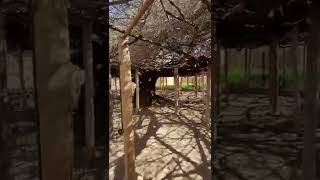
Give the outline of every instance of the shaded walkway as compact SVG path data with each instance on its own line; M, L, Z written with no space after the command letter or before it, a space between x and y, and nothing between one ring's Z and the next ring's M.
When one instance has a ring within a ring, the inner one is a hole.
M172 102L168 101L159 101L149 108L141 109L140 115L135 115L135 141L136 163L136 171L143 176L144 179L188 179L201 180L211 179L210 154L210 132L206 131L201 125L200 120L203 109L198 100L196 105L191 103L196 99L189 98L188 102L180 102L186 105L181 107L177 115L174 114L174 107ZM109 178L117 180L122 179L124 175L123 162L123 146L122 137L114 133L110 141L109 164ZM118 122L120 115L119 102L116 101L115 106L114 119L115 117L114 127L118 128L122 125ZM184 93L182 96L186 97L191 94Z

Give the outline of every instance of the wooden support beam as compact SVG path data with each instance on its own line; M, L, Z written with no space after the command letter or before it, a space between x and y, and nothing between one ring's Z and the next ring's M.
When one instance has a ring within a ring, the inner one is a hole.
M93 50L91 38L92 28L92 23L90 22L85 22L82 26L82 44L83 56L83 60L85 75L85 140L86 148L89 154L88 155L89 158L93 158L93 157L95 150L95 130L94 103L94 90L93 63Z
M262 52L262 84L264 88L266 84L266 70L265 72L266 68L265 65L266 67L265 57L265 52Z
M228 49L226 47L225 51L224 66L224 73L225 87L226 99L226 103L229 104L229 86L228 88L229 84L228 79L229 68L228 63L229 65Z
M211 70L212 69L208 68L207 75L207 85L206 89L205 104L205 116L204 121L203 123L205 127L209 127L210 113L211 111L210 110L211 94L210 90L211 88Z
M40 130L41 179L48 180L68 180L73 179L73 166L74 160L73 156L74 152L72 117L71 110L74 106L72 99L72 92L76 90L72 88L72 78L77 72L75 67L71 64L70 59L69 34L68 11L68 3L64 0L35 0L33 6L38 7L33 10L34 38L35 78L36 84L37 106Z
M125 38L131 33L132 29L136 26L140 19L144 14L150 6L154 1L155 0L144 0L143 4L138 13L134 18L132 22L129 26L125 32L125 35L124 33L123 38Z
M0 112L1 116L0 121L0 130L1 134L0 139L0 177L3 179L10 179L10 151L8 141L10 134L4 132L8 132L9 125L8 121L11 119L8 116L7 109L4 98L5 98L5 94L7 74L6 68L7 56L7 42L6 37L5 22L5 18L6 17L1 14L0 15Z
M174 71L174 77L175 93L175 113L179 112L178 111L179 101L178 103L179 95L179 83L178 72L178 68L175 68Z
M216 61L215 63L214 61L215 71L211 73L214 73L214 81L216 83L215 88L216 86L215 92L215 96L216 100L215 105L216 110L215 111L217 116L220 115L220 111L221 97L221 65L220 45L218 43L217 47L217 51L219 55L217 56Z
M270 44L270 52L269 50L270 56L269 54L270 62L270 68L269 73L270 78L269 80L270 96L270 100L272 109L272 113L277 114L279 113L279 83L278 68L277 49L277 41L276 43L275 41Z
M139 82L140 84L139 79L139 70L137 69L136 68L135 73L136 88L136 111L138 114L140 107L140 101L139 103L140 97L139 97L140 95L140 91Z
M136 180L137 178L135 170L135 161L134 138L133 124L132 113L132 104L133 88L133 84L131 74L131 63L129 50L128 43L128 38L121 38L119 41L118 47L120 70L120 76L121 110L121 114L123 125L124 135L123 133L124 143L124 162L125 180Z
M300 179L308 179L312 180L315 179L316 173L316 150L315 145L316 141L315 134L316 127L318 123L318 119L316 107L318 99L317 96L317 90L319 81L318 74L318 67L320 55L320 14L319 10L320 6L320 1L316 1L312 3L312 7L310 10L310 15L309 20L311 21L310 26L310 37L307 49L306 73L305 94L305 108L304 115L305 119L304 130L304 144L302 166L303 177Z
M113 112L113 103L112 88L112 79L111 70L111 66L109 63L109 120L108 118L109 126L109 135L113 129L113 120L112 116Z

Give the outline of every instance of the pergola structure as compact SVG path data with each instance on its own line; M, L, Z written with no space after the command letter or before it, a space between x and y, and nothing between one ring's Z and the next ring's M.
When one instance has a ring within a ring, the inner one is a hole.
M105 74L106 62L107 57L105 51L107 46L105 29L108 15L106 11L108 1L102 0L97 1L77 0L66 1L62 0L41 0L31 1L27 0L21 1L5 0L0 2L0 32L1 94L0 107L1 121L1 132L5 131L12 116L7 107L5 92L6 92L6 69L7 55L12 51L31 52L32 63L34 68L34 89L36 109L36 119L39 123L39 142L41 179L72 179L74 175L74 141L85 147L85 155L89 163L95 156L97 140L102 137L106 140L106 130L105 126L107 118L105 114L107 100L106 85L107 79ZM1 177L6 178L9 172L8 168L9 154L6 139L11 134L1 135ZM22 83L23 81L23 70L28 70L22 68ZM22 94L26 93L22 89Z

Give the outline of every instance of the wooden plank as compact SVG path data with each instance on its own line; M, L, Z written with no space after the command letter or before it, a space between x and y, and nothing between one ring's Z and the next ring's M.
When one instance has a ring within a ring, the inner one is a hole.
M134 138L133 124L132 113L132 104L133 88L133 84L131 74L131 63L129 50L128 43L128 38L121 38L119 41L118 47L120 70L120 82L121 104L121 114L123 125L124 135L123 133L124 143L124 162L125 180L136 180L135 165L135 161Z

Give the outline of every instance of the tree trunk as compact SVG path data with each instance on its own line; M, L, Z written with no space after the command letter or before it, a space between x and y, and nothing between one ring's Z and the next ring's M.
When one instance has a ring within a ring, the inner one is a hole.
M34 45L36 85L37 93L37 106L40 124L40 139L41 161L41 179L50 180L68 180L73 179L73 130L71 110L73 109L74 104L73 100L72 77L77 72L75 67L71 64L70 59L69 34L68 26L67 9L68 5L66 0L36 0L34 6L38 8L33 10L34 16Z
M277 44L276 42L272 42L270 46L270 72L269 70L270 76L270 82L269 86L270 90L270 100L272 109L272 113L277 114L279 113L279 98L278 100L279 94L279 82L278 69L277 50Z
M6 41L5 22L4 24L5 20L4 16L0 15L0 112L1 116L0 121L0 177L5 180L8 180L10 175L9 169L10 165L9 153L10 153L8 142L9 134L7 133L8 132L9 125L8 123L9 119L7 115L7 109L6 105L4 101L6 84L6 80L7 76L6 67L7 45Z
M225 56L224 67L224 71L225 87L226 99L226 103L229 104L229 91L228 84L229 86L228 79L228 68L229 70L228 63L228 57L229 59L228 54L228 49L225 49Z
M139 96L140 92L139 83L139 72L137 68L135 71L136 90L136 92L135 96L136 94L135 98L136 96L136 100L135 104L136 102L136 106L135 109L136 107L136 112L138 113L140 108L140 104L139 101L140 97Z
M93 81L94 83L93 74L93 50L91 38L92 28L92 23L84 23L82 29L82 40L83 60L85 72L85 137L86 147L88 151L88 157L91 158L93 157L95 150L95 128L94 124L95 126L94 120L95 122L94 111L94 86Z
M312 180L315 179L316 170L315 167L315 130L317 122L317 117L316 106L317 100L318 74L318 62L320 54L319 44L320 40L320 14L319 10L320 4L317 0L312 5L310 16L311 23L310 32L310 39L308 44L307 53L306 71L305 96L305 114L304 137L303 164L302 162L303 175L303 179L308 179Z
M175 68L174 71L174 76L175 92L175 113L179 112L178 111L179 102L178 104L179 95L179 83L178 72L178 68Z
M158 78L157 72L155 71L150 71L146 72L140 71L141 75L139 77L139 93L140 91L139 98L139 103L140 107L146 107L151 106L155 95L156 87L156 82ZM134 98L133 101L136 105L136 98ZM134 92L136 93L138 91ZM135 95L137 94L133 94Z
M128 44L128 38L123 39L121 38L118 45L119 51L118 50L119 56L120 71L120 75L121 109L121 114L123 125L124 135L123 133L124 143L124 163L125 179L129 179L136 180L135 163L134 137L133 125L132 112L132 106L133 86L131 74L131 63Z

